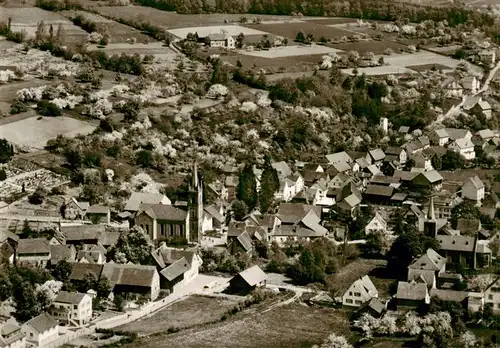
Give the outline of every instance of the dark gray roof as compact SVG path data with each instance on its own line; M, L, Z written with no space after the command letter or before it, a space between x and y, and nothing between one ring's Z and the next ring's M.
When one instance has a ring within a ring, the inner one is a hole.
M97 205L93 205L88 208L86 213L89 214L106 214L110 213L110 208L107 206Z
M88 225L64 226L61 227L61 232L65 237L67 242L72 242L88 240L99 239L100 235L105 231L105 225L96 225L86 224Z
M83 293L74 292L60 291L57 295L54 301L55 302L62 303L75 304L79 304L87 294Z
M52 317L46 313L42 313L36 317L31 319L24 324L22 325L25 326L29 326L39 333L43 333L49 330L58 326L58 324L56 320Z
M428 293L427 289L427 285L424 283L418 283L413 281L409 283L400 281L398 283L396 298L404 300L424 300Z
M191 264L195 255L196 251L192 250L186 250L173 248L164 246L160 246L158 249L153 250L151 254L160 268L164 268L170 265L183 258L184 258Z
M396 170L393 176L397 178L400 178L401 181L411 181L420 173L416 172L404 171Z
M439 235L435 237L440 244L440 249L449 251L453 251L474 252L474 246L475 238L471 236L457 236Z
M430 292L431 297L436 297L441 300L449 302L456 302L460 303L464 301L468 298L468 292L466 291L445 290L443 289L431 289Z
M365 192L366 195L382 196L387 197L392 197L394 191L394 187L389 186L375 185L368 185Z
M35 238L31 239L20 239L18 242L18 246L17 250L18 254L50 254L51 250L49 242L46 238Z
M374 175L371 179L370 181L371 183L384 185L396 184L400 182L400 178L396 177L387 176L383 175Z
M105 264L103 268L102 276L105 276L109 281L112 286L119 285L125 285L149 287L152 285L153 279L156 272L156 266L149 266L130 264Z
M185 221L187 217L187 211L177 208L171 205L157 204L150 205L148 204L143 204L140 206L139 215L143 212L149 216L154 219L160 220L175 221Z
M281 203L279 206L277 215L280 220L284 223L293 223L297 222L301 220L308 214L310 210L314 210L316 215L321 216L321 206L316 206L297 203Z
M399 156L401 152L405 151L405 149L401 147L389 147L384 151L386 155L397 155Z
M50 245L51 255L51 264L57 264L60 260L73 261L75 254L74 247L71 245Z
M105 232L100 235L99 240L100 244L104 246L104 247L108 247L112 246L118 241L120 234L120 232Z
M249 236L248 232L245 231L242 233L236 238L243 248L244 250L248 252L249 251L252 249L252 244L250 234Z
M2 230L1 232L0 230L0 244L4 242L9 239L10 239L15 242L16 242L19 240L19 236L11 232L6 230Z
M83 280L85 276L85 274L89 273L93 275L95 279L100 279L103 268L103 265L97 264L93 264L79 263L73 262L75 263L71 263L72 267L72 272L70 276L71 281L72 280Z
M446 259L440 255L434 250L429 248L424 255L421 256L414 261L412 263L408 268L410 269L423 270L441 271L444 267L446 263Z
M191 269L191 264L187 261L185 257L182 257L182 258L176 261L161 271L160 274L165 277L168 281L171 281L175 279L187 271Z

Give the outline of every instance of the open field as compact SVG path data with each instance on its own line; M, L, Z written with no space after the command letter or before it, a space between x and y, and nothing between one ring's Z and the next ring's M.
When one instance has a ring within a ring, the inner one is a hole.
M275 58L290 57L308 55L323 54L336 53L341 51L339 50L325 46L317 45L294 45L292 46L278 47L267 50L253 51L249 51L241 50L240 53L252 56L267 58Z
M282 72L297 72L312 71L318 64L321 60L322 55L295 56L289 57L273 58L259 57L247 55L228 55L219 57L224 61L236 66L238 59L246 70L252 68L257 72L263 69L267 74Z
M300 304L292 304L275 308L269 311L253 314L245 314L239 315L227 321L199 328L190 329L169 335L161 335L140 339L133 343L125 346L130 348L135 347L149 348L176 347L198 347L241 348L245 347L252 348L271 348L310 347L321 342L332 332L343 335L349 336L349 322L344 311L324 308L310 307Z
M7 22L9 18L12 18L12 31L19 32L25 30L28 37L34 37L38 23L43 20L46 26L47 34L50 26L52 25L55 33L60 23L63 29L63 43L68 44L76 44L83 43L88 34L82 29L74 25L71 21L56 13L40 9L35 7L31 8L8 8L0 7L0 22Z
M165 308L149 317L121 326L120 330L135 332L142 336L160 332L165 332L170 328L174 328L182 329L208 323L219 320L223 314L237 304L236 300L220 297L191 296Z
M149 37L140 31L131 27L106 18L96 14L83 11L61 11L60 14L66 18L70 19L79 15L95 23L99 31L108 33L110 38L109 43L123 43L127 42L127 39L135 38L139 42L151 42L156 40Z
M364 74L368 76L387 75L410 74L416 73L416 71L403 67L396 66L392 65L388 65L384 66L371 67L361 68L357 68L358 74ZM354 75L353 73L353 69L341 69L341 72L344 74Z
M344 30L308 21L304 21L306 22L294 23L295 22L279 24L245 24L246 27L281 36L294 40L298 32L302 30L306 34L312 34L316 40L323 36L328 39L333 38L338 38L344 36L349 36L352 34Z
M368 52L372 52L375 54L382 54L387 48L391 48L394 52L398 52L402 49L406 49L406 46L396 42L391 41L379 40L373 40L371 41L364 41L343 43L333 44L331 46L338 50L349 51L358 51L362 55Z
M96 127L88 123L68 117L44 117L40 119L35 116L30 118L6 124L0 126L0 138L4 138L16 145L25 146L31 148L43 149L49 139L55 138L59 133L70 137L79 134L88 134L94 131Z
M451 58L434 53L425 51L420 51L420 52L409 54L411 53L400 54L398 55L384 56L384 61L388 64L403 67L407 67L418 66L426 64L439 64L447 67L450 69L454 69L459 63L459 61Z
M219 26L187 27L186 28L172 29L168 30L168 32L177 37L182 39L187 37L188 34L197 32L200 37L205 37L211 34L216 33L227 32L229 35L236 36L241 33L245 35L263 35L267 34L267 32L250 28L237 25L221 25Z
M144 55L148 54L157 55L170 55L175 56L177 55L171 48L167 47L160 42L154 42L146 44L138 43L133 44L125 43L113 43L109 44L104 47L99 47L96 45L88 45L87 48L90 51L103 51L110 55L123 53L128 54L137 54Z
M335 25L339 24L356 23L357 19L352 18L334 17L327 17L323 18L316 18L312 19L304 18L309 22L324 25Z

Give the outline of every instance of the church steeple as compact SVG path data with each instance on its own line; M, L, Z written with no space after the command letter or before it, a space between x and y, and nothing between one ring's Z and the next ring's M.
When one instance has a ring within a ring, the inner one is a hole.
M190 231L190 241L195 242L199 242L202 234L203 212L203 186L202 181L198 174L198 170L197 163L198 162L194 161L192 169L192 179L189 184L189 188L188 192L189 196L188 205L189 209Z
M437 220L436 219L435 214L434 203L433 196L431 196L430 199L429 207L427 215L427 219L433 221Z
M199 184L198 173L197 166L197 162L195 161L193 165L192 183L192 189L194 189L198 188Z

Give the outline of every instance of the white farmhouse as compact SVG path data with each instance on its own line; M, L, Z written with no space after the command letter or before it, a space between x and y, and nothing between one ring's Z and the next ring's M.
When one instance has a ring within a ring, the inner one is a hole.
M462 197L472 200L477 201L482 201L485 196L485 185L477 175L468 179L462 187Z
M92 317L92 296L85 293L75 293L64 291L60 291L54 301L50 312L54 318L66 323L78 326L88 323Z
M462 139L457 139L454 141L450 143L449 148L463 156L466 160L473 160L475 157L474 145L472 141L468 138L460 138Z
M206 38L208 45L212 48L218 48L235 49L235 44L236 42L234 38L230 35L226 33L215 33L208 35Z
M493 283L489 285L487 289L484 292L484 304L491 304L494 313L496 314L500 313L500 277L497 277Z
M367 275L355 281L347 290L342 297L342 304L345 306L359 307L373 298L378 296L378 292L371 280Z
M381 231L386 232L387 230L387 223L383 217L377 212L376 211L375 215L368 223L365 227L365 234L367 235L377 231Z
M38 316L31 319L22 325L21 330L26 336L26 347L41 347L57 339L59 335L59 327L57 321L52 317L46 313L43 313Z
M5 348L26 348L26 339L19 326L13 323L9 322L10 320L0 326L0 347Z

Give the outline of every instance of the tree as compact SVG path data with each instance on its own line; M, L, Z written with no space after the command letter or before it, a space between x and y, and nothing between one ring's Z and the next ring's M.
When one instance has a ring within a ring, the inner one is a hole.
M148 264L151 252L153 248L153 244L150 238L140 226L135 226L127 232L120 235L117 242L110 252L111 257L115 262L122 261L117 258L117 254L122 253L125 257L127 262L131 262L135 264Z
M390 243L388 238L386 232L379 230L381 231L374 231L366 236L365 241L366 239L366 243L364 246L366 254L370 256L382 256L386 254L390 247Z
M254 172L253 174L253 169L251 165L247 164L242 171L239 176L239 180L237 188L237 198L242 201L246 204L249 210L252 210L256 205L258 199L258 195L256 185L256 180Z
M238 200L236 200L232 202L231 207L232 216L233 216L235 220L240 221L244 218L243 217L247 215L249 211L248 207L244 201Z
M72 264L65 260L60 260L56 265L52 272L53 277L56 279L63 282L67 282L69 280L72 270Z
M441 170L442 168L442 160L440 156L436 155L434 155L431 159L432 167L436 170Z
M144 168L149 168L152 166L153 162L153 155L151 151L149 150L143 149L139 151L138 150L136 160L136 164L139 165Z
M274 198L274 194L279 188L279 181L278 174L275 168L272 167L270 161L266 160L263 171L261 177L261 184L259 198L260 206L260 210L263 214L268 211L270 205Z
M407 268L415 257L422 254L429 248L433 248L434 250L438 250L439 246L437 242L434 238L426 237L413 232L409 232L401 235L395 240L387 254L387 258L388 262L387 267L393 272L398 275L402 275L406 273Z
M45 116L60 116L62 113L62 109L61 111L60 107L53 103L43 100L37 103L37 110L40 115Z
M42 187L38 187L34 192L33 194L28 197L28 200L31 204L38 205L42 204L47 195L47 192Z
M460 342L463 348L473 348L478 347L478 344L476 336L470 331L465 331L460 337Z
M54 39L54 43L61 46L63 38L64 34L63 27L61 23L58 26L55 38Z
M123 312L124 308L124 301L123 297L119 294L118 294L114 296L113 300L116 310L120 312Z
M45 24L43 20L37 24L37 28L35 34L35 42L38 44L40 44L44 42L45 40Z
M245 37L243 33L242 33L238 34L238 35L236 39L236 48L241 49L243 46L244 39Z
M354 347L350 344L348 342L344 336L341 336L334 333L331 333L320 346L314 345L313 348L351 348Z
M421 347L429 347L442 348L449 347L450 340L453 338L453 330L451 324L451 316L446 312L427 314L421 322L423 326L418 339L419 345Z
M463 157L458 153L452 150L448 150L442 158L442 162L441 169L444 170L451 170L460 169L464 167L465 163L465 161Z
M31 282L27 281L23 281L13 294L14 307L16 308L15 315L17 319L24 322L36 316L40 313L40 309L35 289Z
M14 154L13 147L7 140L2 138L1 140L0 138L0 163L6 163L10 161Z
M303 31L302 30L298 32L296 36L295 41L301 43L305 42L305 35Z
M393 165L389 162L383 162L382 167L381 165L381 170L384 175L388 176L392 176L394 175L395 169Z
M451 209L451 220L452 226L456 227L458 219L480 219L482 215L481 211L479 209L473 201L465 200Z

